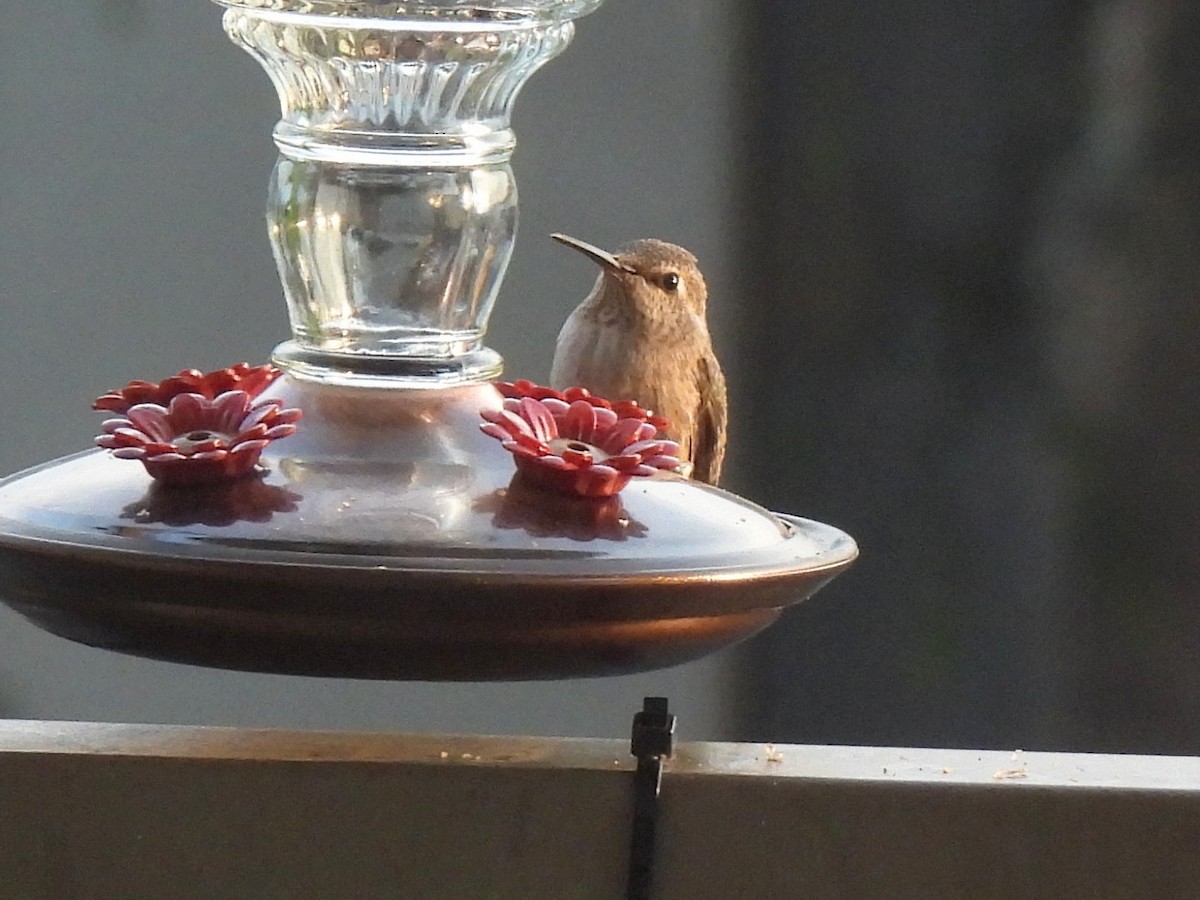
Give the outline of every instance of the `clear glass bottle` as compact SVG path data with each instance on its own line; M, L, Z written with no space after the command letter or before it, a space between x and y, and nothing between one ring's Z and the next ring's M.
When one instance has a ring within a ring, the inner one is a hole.
M294 374L345 382L383 377L417 386L486 380L500 374L501 358L481 343L517 231L517 190L508 162L516 142L509 122L513 101L530 75L565 48L575 32L572 19L596 8L601 0L460 3L444 0L398 3L295 0L220 0L227 34L263 65L278 91L282 115L273 133L281 154L272 177L268 203L270 237L287 299L294 339L276 349L277 362Z

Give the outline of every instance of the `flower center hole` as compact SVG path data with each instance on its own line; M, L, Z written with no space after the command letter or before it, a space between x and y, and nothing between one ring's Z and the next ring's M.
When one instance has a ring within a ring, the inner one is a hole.
M184 437L187 441L194 442L200 442L210 440L217 436L211 431L197 430L188 433Z
M589 445L578 441L571 441L566 444L568 449L580 452L586 452L591 449Z

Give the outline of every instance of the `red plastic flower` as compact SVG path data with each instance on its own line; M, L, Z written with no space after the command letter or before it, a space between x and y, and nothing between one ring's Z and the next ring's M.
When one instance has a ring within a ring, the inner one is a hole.
M584 400L596 407L613 410L620 418L633 418L649 422L659 431L669 431L669 420L641 406L634 400L611 401L594 395L587 389L577 386L567 388L561 391L525 380L519 380L515 382L495 382L495 386L506 399L518 399L526 397L538 400L553 399L569 403L579 400Z
M497 411L485 410L481 414L486 421L480 426L484 433L499 440L513 454L518 471L529 484L569 494L591 497L608 497L620 491L632 477L650 475L659 470L673 470L681 463L676 456L678 444L670 440L656 439L657 429L651 422L635 417L622 418L612 409L595 404L587 397L570 402L549 396L541 400L523 396L505 399L503 409Z
M273 440L291 435L302 412L298 409L282 409L282 401L277 399L256 401L245 390L230 390L210 399L198 393L178 393L167 404L141 403L131 406L122 417L108 419L103 424L104 433L95 438L98 446L112 450L115 457L141 460L149 475L167 484L191 484L212 483L245 475L254 468L264 448Z
M130 382L123 388L106 393L94 401L92 409L123 414L136 404L151 403L166 407L175 396L186 393L197 394L210 400L227 391L241 390L254 399L283 372L272 365L251 366L243 362L224 369L203 373L195 369L183 370L159 383L137 380Z

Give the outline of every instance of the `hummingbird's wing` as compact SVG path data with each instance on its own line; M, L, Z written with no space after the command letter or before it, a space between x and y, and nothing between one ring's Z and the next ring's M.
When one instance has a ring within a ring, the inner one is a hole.
M701 357L698 367L697 378L700 400L700 405L696 421L695 438L692 449L693 478L711 484L716 484L722 467L726 446L727 412L727 397L725 379L716 358L709 354Z

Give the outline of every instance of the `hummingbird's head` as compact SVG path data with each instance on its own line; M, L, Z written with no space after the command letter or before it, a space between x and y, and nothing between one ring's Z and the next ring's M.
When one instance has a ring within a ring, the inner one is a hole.
M602 277L619 286L632 302L647 311L666 311L683 308L703 317L706 311L707 289L695 256L683 247L655 239L642 239L631 242L614 254L577 239L561 234L552 234L552 238L583 253L602 267Z

